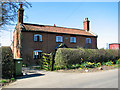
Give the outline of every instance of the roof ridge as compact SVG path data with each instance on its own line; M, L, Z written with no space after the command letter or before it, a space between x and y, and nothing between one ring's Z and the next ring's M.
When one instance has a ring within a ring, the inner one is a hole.
M98 35L90 31L88 32L98 37Z
M97 36L89 31L84 30L80 29L71 28L61 27L56 26L44 25L37 24L27 23L23 23L23 25L26 29L28 31L32 31L30 30L35 31L39 31L52 32L53 34L53 32L57 33L61 33L72 34L77 35L75 34L82 35L91 36L95 36L95 37Z
M84 32L84 29L72 28L65 27L57 26L45 25L36 24L28 23L22 23L25 24L30 25L43 26L54 27L61 28L74 29L79 30L83 30Z

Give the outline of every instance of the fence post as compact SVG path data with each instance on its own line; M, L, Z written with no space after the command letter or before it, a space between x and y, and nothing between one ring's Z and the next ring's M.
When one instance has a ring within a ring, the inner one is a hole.
M53 53L51 53L52 57L51 67L51 71L53 71L54 67L54 60L55 54Z

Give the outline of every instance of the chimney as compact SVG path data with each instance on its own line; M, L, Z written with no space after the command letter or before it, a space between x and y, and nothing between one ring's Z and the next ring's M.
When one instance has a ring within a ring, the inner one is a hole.
M18 12L17 21L17 23L21 23L22 25L23 21L23 15L24 9L22 8L22 4L19 4L19 8L17 12Z
M55 23L54 26L55 27L56 27Z
M22 8L22 4L19 4L19 8Z
M85 30L89 31L89 24L90 20L89 22L88 18L85 18L83 22L84 27L84 31Z

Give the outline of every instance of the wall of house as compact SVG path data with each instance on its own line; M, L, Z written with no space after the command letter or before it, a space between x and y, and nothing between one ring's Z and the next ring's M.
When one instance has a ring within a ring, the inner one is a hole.
M13 54L13 58L21 58L20 54L21 42L21 38L20 40L21 36L20 34L21 32L19 26L19 24L17 24L15 29L14 34L13 42L11 47L12 47Z
M120 44L109 44L109 49L120 49Z
M18 32L17 27L14 32L14 36L13 40L14 38L13 43L13 51L12 49L13 53L13 58L18 58L18 57L17 54L18 56L17 50L18 52L17 48L18 50L17 46L18 38Z
M22 32L21 37L21 42L22 46L21 57L23 57L24 63L30 63L35 64L39 61L35 60L33 60L33 51L36 50L43 50L41 51L47 53L54 52L56 47L56 46L60 43L56 42L56 36L63 36L63 43L67 45L67 46L71 48L82 47L84 48L86 43L86 38L91 38L91 42L92 48L97 48L97 39L94 37L77 36L76 37L76 43L70 43L70 37L74 35L70 35L56 34L49 33L35 32ZM35 42L34 39L34 34L41 34L42 36L42 40L44 41L40 42Z

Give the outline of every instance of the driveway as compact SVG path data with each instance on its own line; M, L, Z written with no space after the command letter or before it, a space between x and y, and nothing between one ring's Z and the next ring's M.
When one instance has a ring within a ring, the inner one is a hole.
M118 69L116 69L112 70L104 71L100 72L84 73L68 73L56 72L52 71L54 72L44 71L38 71L35 73L30 73L27 75L23 77L18 79L17 81L13 83L8 86L5 87L8 88L118 88Z

